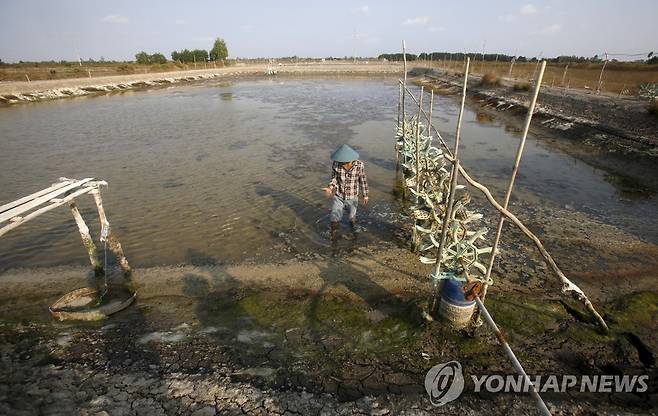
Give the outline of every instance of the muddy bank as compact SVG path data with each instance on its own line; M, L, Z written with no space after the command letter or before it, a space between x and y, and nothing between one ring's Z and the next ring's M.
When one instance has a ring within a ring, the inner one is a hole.
M214 69L179 71L149 74L110 76L95 78L84 78L27 82L8 82L0 83L0 104L13 104L48 100L147 88L160 87L180 83L210 79L246 76L307 75L377 75L396 74L401 71L400 65L375 63L371 64L326 64L315 63L311 64L284 65L269 67L265 65L237 66ZM275 75L267 75L268 70L275 73Z
M0 275L1 352L0 407L3 413L84 414L106 411L112 414L238 413L265 414L436 414L423 388L424 373L435 364L459 359L467 375L514 373L489 331L483 328L471 335L450 330L440 322L427 322L420 317L429 293L428 267L420 265L414 254L389 242L374 247L358 247L350 253L258 265L161 267L136 270L128 285L140 294L134 305L106 321L93 323L54 323L45 307L63 293L94 281L88 269L81 267L11 270ZM652 381L648 394L544 394L554 414L580 414L649 413L655 410L658 294L654 290L657 247L571 211L532 209L527 225L544 235L551 235L550 249L567 274L589 294L610 325L611 334L600 335L579 304L559 295L559 286L535 251L513 230L503 240L501 260L488 299L492 315L502 327L529 374L649 374ZM468 380L465 395L440 410L470 414L533 414L536 408L528 396L508 394L474 394ZM121 293L126 283L114 272L110 293ZM401 230L399 244L407 242L407 230Z
M649 158L654 161L658 154L658 118L648 113L645 102L633 97L618 97L605 94L599 95L583 90L568 90L543 85L542 87L533 124L552 130L553 134L574 139L596 147L601 147L610 152L616 152ZM525 115L529 99L529 91L519 91L519 86L524 83L501 78L498 85L481 85L481 76L470 75L468 91L470 95L486 103L486 105L499 111L519 115ZM441 91L457 92L463 84L463 75L423 68L414 68L409 74L418 77L417 82L433 84ZM525 89L531 87L525 82Z

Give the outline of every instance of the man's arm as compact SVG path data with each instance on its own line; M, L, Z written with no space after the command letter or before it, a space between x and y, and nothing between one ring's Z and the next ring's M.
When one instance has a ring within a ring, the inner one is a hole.
M335 187L337 186L338 175L337 166L336 162L333 162L332 167L332 177L328 187L324 188L323 189L323 190L327 196L331 196Z
M328 187L332 190L337 184L338 175L337 166L336 162L333 162L332 165L332 177Z
M359 184L363 192L364 205L365 204L367 204L368 200L368 188L367 179L365 171L365 168L362 164L361 173L359 177Z

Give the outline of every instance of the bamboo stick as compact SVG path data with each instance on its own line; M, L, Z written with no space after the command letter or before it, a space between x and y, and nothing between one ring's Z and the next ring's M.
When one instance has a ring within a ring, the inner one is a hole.
M421 114L423 110L422 105L424 92L424 88L425 87L421 86L420 94L418 102L418 113L416 122L415 141L415 165L416 173L415 177L416 179L416 183L415 190L418 192L420 184L418 178L420 166L419 164L420 158L420 151L419 147L420 143L420 122Z
M424 92L424 88L422 85L418 102L418 113L416 121L415 140L415 169L416 171L414 176L416 193L418 193L420 185L420 151L419 147L420 143L420 123L421 113L423 110L422 105ZM418 233L416 227L417 223L417 219L414 218L414 223L412 233L412 251L417 252L420 247ZM415 200L418 200L417 196Z
M97 254L97 249L90 234L89 229L80 213L74 199L69 204L72 214L78 227L82 242L85 247L96 276L101 276L104 272L103 267L100 265Z
M525 120L522 136L518 146L513 167L503 204L503 208L507 210L514 185L516 176L518 172L522 155L529 130L540 89L547 61L543 61L539 73L538 77ZM495 237L485 277L485 282L489 281L499 244L505 217L501 214L499 220ZM482 299L485 300L487 289L486 283L483 288Z
M402 98L402 127L403 135L405 130L406 114L405 101L406 95L407 73L406 49L406 45L404 39L402 44L403 56L403 68L404 72L403 77L403 88L404 92Z
M398 127L400 126L401 118L401 102L402 100L403 88L401 84L399 86L399 98L397 110L397 123Z
M454 196L456 189L456 185L459 174L459 167L460 163L458 157L461 128L465 103L469 69L470 63L470 58L467 58L466 63L462 93L462 97L459 114L457 122L455 142L455 147L453 153L453 163L451 173L450 191L446 205L446 208L443 219L441 239L437 251L437 257L434 276L438 277L440 272L441 266L442 256L448 231L449 224L454 202ZM433 302L429 311L434 311L438 300L438 294L436 289L436 285L433 285Z
M608 326L589 300L583 291L575 284L568 279L557 265L552 257L545 248L537 236L533 233L512 213L500 205L491 194L487 187L472 179L460 165L459 171L463 178L470 184L482 192L491 205L520 229L527 237L531 239L556 276L561 280L563 293L572 295L578 300L583 303L588 310L594 317L597 321L600 327L606 332L608 331Z
M606 51L605 56L605 58L600 74L598 82L597 87L596 93L598 94L601 92L603 80L603 75L606 65L608 61L608 55Z
M403 86L400 82L399 87L399 94L398 109L397 126L398 130L400 128L401 118L401 105L403 98ZM395 149L396 159L396 173L398 169L399 171L399 166L400 164L399 159L400 159L398 143L398 139L396 137L395 146L394 144Z
M126 275L131 274L131 269L124 254L120 243L114 234L110 226L107 238L110 248L115 254L121 267ZM103 225L109 225L103 206L99 188L95 188L92 192L98 211L102 231Z

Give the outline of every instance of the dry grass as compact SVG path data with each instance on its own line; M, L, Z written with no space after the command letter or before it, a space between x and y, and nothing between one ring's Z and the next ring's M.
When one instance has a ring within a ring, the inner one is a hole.
M658 65L651 65L640 63L619 63L609 62L606 66L603 74L602 91L617 94L636 96L641 83L658 83ZM549 63L546 68L543 85L548 86L596 90L603 63L569 64L566 75L564 77L565 64L557 64ZM509 78L510 62L489 62L471 61L471 72L478 74L492 73L502 78ZM511 82L526 82L535 78L539 68L538 63L530 62L518 62L513 65ZM460 73L463 71L463 62L450 62L436 61L430 66ZM420 61L414 63L418 65L429 64Z
M159 73L184 70L195 69L195 65L170 62L164 64L142 65L117 62L109 63L105 62L85 63L81 66L77 63L36 63L6 64L0 65L0 81L26 81L29 76L30 81L57 79L66 79L120 75L125 75L151 73ZM215 64L211 63L198 63L196 69L212 69Z
M497 74L492 72L487 72L489 73L484 74L481 79L480 84L484 86L496 86L500 85L500 80Z

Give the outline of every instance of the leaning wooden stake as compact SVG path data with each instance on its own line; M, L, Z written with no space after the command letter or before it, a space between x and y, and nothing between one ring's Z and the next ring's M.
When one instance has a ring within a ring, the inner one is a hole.
M454 199L459 171L460 162L458 157L461 128L465 103L469 69L470 63L470 58L467 58L464 76L461 105L457 122L455 143L455 147L453 152L453 157L451 174L450 191L446 205L446 209L443 217L442 232L437 254L436 266L435 266L433 282L436 282L440 275L442 256L448 231L450 219L454 203ZM434 312L438 303L439 294L437 285L433 283L432 303L430 306L430 313Z
M71 201L69 204L71 211L79 230L83 244L87 251L93 269L96 276L101 276L104 272L103 267L99 262L97 254L97 249L90 234L89 229L81 215L75 201Z
M543 61L540 69L526 117L522 136L518 146L512 171L506 192L502 208L507 209L514 186L516 176L518 172L521 158L523 153L526 140L529 130L540 89L547 61ZM489 261L484 281L489 281L499 244L505 217L501 214L499 220ZM482 294L482 300L486 298L487 286L485 283Z
M110 248L115 254L123 271L126 275L131 273L131 269L124 254L120 243L114 234L110 226L107 237ZM109 222L107 219L102 203L102 199L100 194L100 190L97 188L91 192L94 198L98 211L102 230L104 226L109 226Z
M571 295L579 301L582 302L587 309L595 318L602 330L608 332L608 326L582 290L565 276L552 257L547 251L537 236L533 233L513 214L498 203L492 195L487 187L472 179L460 165L459 170L462 177L470 184L482 192L491 205L507 218L523 232L527 237L531 239L547 263L559 279L561 280L563 293Z

